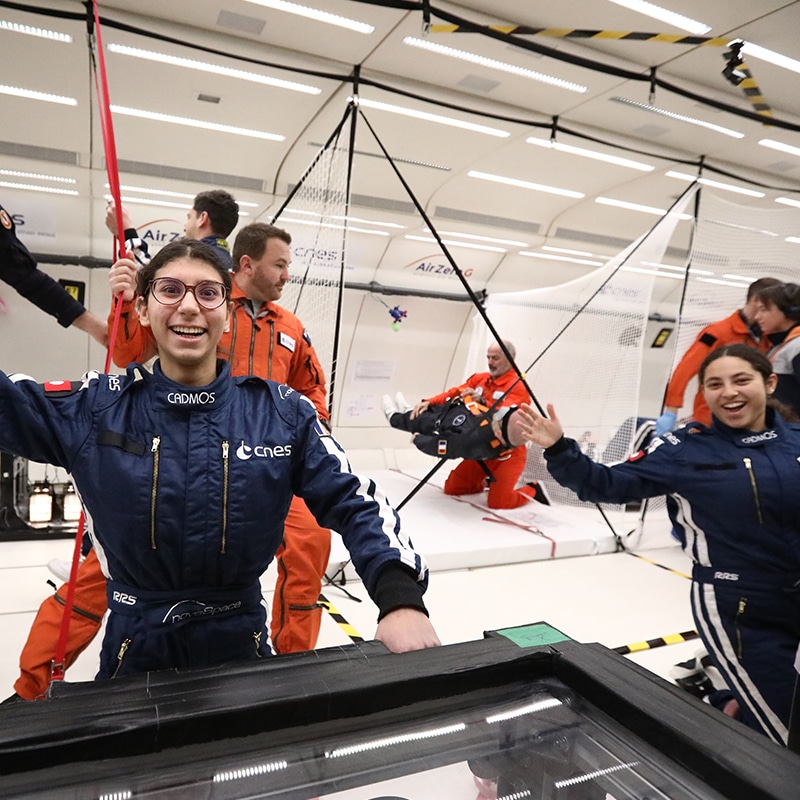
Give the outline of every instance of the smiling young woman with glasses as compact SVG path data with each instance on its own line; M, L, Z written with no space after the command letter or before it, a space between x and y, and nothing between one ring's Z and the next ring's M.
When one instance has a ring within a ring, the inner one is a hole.
M285 520L293 495L303 497L320 524L340 532L369 593L380 611L376 636L391 650L401 652L440 644L421 599L427 583L427 567L401 529L398 516L373 481L353 475L344 453L321 423L311 402L280 384L252 376L232 377L230 363L217 357L216 349L229 318L231 277L212 248L195 240L167 244L137 276L139 318L152 331L159 353L151 371L134 362L124 375L92 375L55 393L25 377L0 375L0 450L69 469L91 525L92 540L108 584L108 614L98 679L161 669L207 667L239 660L255 660L271 654L260 580L283 540Z

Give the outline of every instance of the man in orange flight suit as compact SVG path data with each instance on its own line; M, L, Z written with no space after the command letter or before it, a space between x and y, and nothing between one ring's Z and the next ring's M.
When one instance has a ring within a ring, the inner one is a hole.
M667 388L664 403L664 411L656 422L656 434L660 435L675 428L678 412L683 404L686 387L697 374L704 359L712 350L725 345L740 343L753 347L766 354L771 346L769 340L762 336L755 322L755 315L760 305L756 294L769 287L780 284L780 280L768 277L756 280L748 288L745 306L724 319L714 322L704 328L687 350L674 370ZM711 425L711 413L699 388L694 399L692 419L707 425Z
M256 374L288 385L311 400L324 424L329 424L324 373L301 321L289 311L275 304L289 278L291 236L284 230L264 223L252 223L238 232L233 249L234 272L231 321L218 346L218 356L231 362L233 375ZM271 622L272 645L279 654L315 648L323 612L317 601L330 552L330 532L320 527L303 501L295 496L286 519L284 542L276 555L278 571ZM66 585L42 604L20 658L21 674L14 687L18 696L31 701L44 696L49 685L51 664L66 593ZM92 551L78 568L75 600L64 667L71 665L97 632L106 608L105 579ZM122 295L121 318L114 353L114 363L122 367L133 361L146 362L157 353L149 330L140 326L134 298L136 264L131 260L121 260L108 274L113 296ZM114 312L109 317L110 332Z
M495 480L490 480L487 502L490 508L505 509L515 508L525 504L536 497L537 492L543 493L543 489L531 483L516 489L517 483L524 469L527 451L525 447L516 447L502 457L481 462L464 459L450 474L445 482L444 493L451 495L482 493L487 475L481 464L485 464ZM426 410L429 406L443 404L453 397L471 395L490 408L499 400L497 407L518 406L531 401L530 395L512 367L499 344L492 342L487 351L488 372L473 374L461 385L421 401L412 409L412 418ZM514 359L515 349L512 343L504 340L504 345Z

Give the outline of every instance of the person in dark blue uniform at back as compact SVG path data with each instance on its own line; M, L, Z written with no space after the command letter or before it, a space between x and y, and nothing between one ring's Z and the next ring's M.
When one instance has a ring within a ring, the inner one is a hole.
M32 254L16 235L16 225L10 213L0 205L0 279L12 287L22 296L56 319L63 328L73 326L86 332L104 347L108 346L108 335L105 323L86 308L52 277L40 269Z
M543 447L549 471L559 483L574 490L583 501L621 503L668 493L674 502L669 507L672 524L684 534L693 559L691 601L696 627L713 661L738 702L738 715L747 724L785 745L796 674L792 666L800 641L800 424L784 422L767 401L778 383L769 360L755 349L737 343L711 351L700 368L699 381L713 417L710 427L695 422L655 440L645 452L636 453L626 462L609 467L597 464L580 452L578 443L566 437L552 405L548 405L549 420L526 405L517 414L529 440Z
M88 373L80 383L52 382L41 386L28 377L0 375L0 449L67 468L83 501L96 552L107 579L109 614L98 678L169 668L196 668L269 655L268 631L259 580L281 543L285 518L293 493L304 498L321 524L339 531L380 614L376 636L393 652L439 645L422 600L428 569L403 532L397 515L375 482L352 474L345 453L321 424L312 403L287 386L251 376L231 378L229 364L216 358L216 346L229 318L231 275L212 248L202 242L183 240L166 246L136 275L141 323L151 328L160 354L151 372L134 363L123 376Z
M187 219L184 225L184 233L187 238L199 240L214 248L228 270L234 270L230 247L227 239L238 224L239 216L239 206L235 199L229 192L219 189L202 191L194 197L192 207L187 213ZM140 238L127 209L123 206L121 210L125 239L125 249L141 264L149 263L151 256L145 240ZM114 202L109 200L106 210L106 226L113 235L117 236L117 223Z

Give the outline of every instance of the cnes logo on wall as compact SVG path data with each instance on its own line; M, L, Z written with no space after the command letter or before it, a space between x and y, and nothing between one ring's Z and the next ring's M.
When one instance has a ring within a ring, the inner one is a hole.
M291 452L292 448L291 444L270 446L264 445L249 446L243 440L234 453L241 460L248 460L253 457L260 458L279 458L291 456Z

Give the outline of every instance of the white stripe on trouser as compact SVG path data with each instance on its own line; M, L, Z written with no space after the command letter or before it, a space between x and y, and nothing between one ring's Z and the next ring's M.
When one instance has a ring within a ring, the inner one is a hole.
M786 744L788 737L788 729L766 702L747 672L736 657L733 645L724 629L718 609L713 584L703 584L693 581L691 595L693 608L699 631L707 647L715 658L727 683L745 702L768 736L779 744Z

